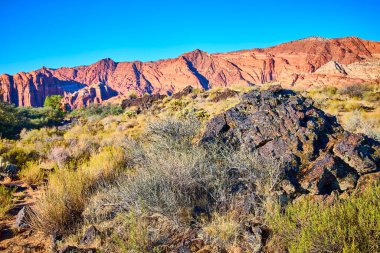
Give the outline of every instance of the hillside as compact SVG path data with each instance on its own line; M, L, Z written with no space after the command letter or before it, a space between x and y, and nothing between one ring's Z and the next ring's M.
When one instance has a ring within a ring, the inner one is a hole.
M132 92L141 95L145 93L156 94L171 94L181 90L188 85L205 89L220 87L241 85L246 86L274 82L280 83L284 87L306 88L324 86L341 86L355 84L377 82L380 77L380 42L369 41L354 37L350 37L334 39L325 39L317 37L312 37L290 42L267 48L212 54L199 50L183 54L176 58L161 60L153 62L115 62L110 59L104 59L90 65L70 68L65 67L54 69L44 67L38 70L27 73L21 72L14 75L4 74L0 76L0 85L5 101L13 103L18 106L30 106L41 107L46 97L57 93L65 96L64 101L70 109L93 103L102 103L112 98L125 97Z
M380 147L378 130L370 135L369 129L377 130L380 122L359 119L371 127L363 128L356 122L349 132L340 119L319 109L338 102L348 104L353 101L378 111L378 85L357 86L335 90L325 89L303 94L275 85L259 87L214 88L206 91L190 87L172 95L148 95L124 100L121 105L92 105L66 113L67 122L57 126L41 123L21 132L14 140L0 138L0 250L7 252L193 252L201 253L224 252L379 252L379 209ZM33 115L45 108L9 108L11 115L29 117L23 110L35 110ZM356 108L347 107L344 113L351 113ZM55 116L49 111L38 117Z

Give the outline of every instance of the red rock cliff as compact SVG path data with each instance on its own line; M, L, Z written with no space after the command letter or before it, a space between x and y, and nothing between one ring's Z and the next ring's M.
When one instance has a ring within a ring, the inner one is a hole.
M140 95L146 92L153 93L161 93L176 92L189 85L206 89L218 86L249 85L276 81L286 87L297 86L306 87L318 85L342 85L367 82L375 82L380 80L380 42L368 41L353 37L334 39L327 39L312 37L262 49L255 49L224 53L209 54L200 50L196 50L182 55L176 58L149 62L121 62L117 63L110 59L104 59L88 66L54 69L44 68L27 73L21 72L12 76L4 74L0 76L0 86L3 92L4 99L19 106L42 106L46 96L54 94L65 94L66 98L70 105L74 107L85 105L91 102L102 102L112 96L124 94L131 90L136 91ZM96 88L86 87L98 83L105 85L97 87L104 92L90 92Z

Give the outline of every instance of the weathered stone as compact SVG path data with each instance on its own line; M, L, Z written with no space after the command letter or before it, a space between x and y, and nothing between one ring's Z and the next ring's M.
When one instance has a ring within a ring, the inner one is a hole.
M59 253L95 253L97 252L95 248L80 248L75 246L71 246L67 245L68 246L64 246L60 251L59 249Z
M8 164L1 168L0 169L0 174L4 177L8 177L12 179L18 178L17 177L17 175L19 171L19 169L16 165L12 164Z
M152 95L147 95L140 97L132 99L127 99L122 101L122 108L124 109L130 107L137 107L139 111L144 110L150 108L153 104L154 102L162 99L167 96L164 95L156 94Z
M194 88L192 86L188 86L183 89L183 90L172 95L172 98L177 99L181 99L181 98L190 94L194 92Z
M87 228L82 237L80 241L80 244L91 244L99 234L99 232L96 228L96 227L92 225L88 228Z
M21 230L30 228L30 225L31 217L30 217L32 210L29 206L24 206L18 213L16 217L16 220L14 225L16 229Z
M238 92L234 91L230 89L228 89L221 91L217 91L213 98L209 101L216 102L218 102L222 100L224 100L228 98L234 97L238 95Z
M292 195L296 192L318 194L329 194L333 191L343 191L355 188L359 174L371 172L378 170L379 162L379 143L365 136L347 133L337 122L335 117L330 116L313 106L313 101L294 92L276 86L267 91L252 91L242 96L242 100L238 105L215 117L209 121L202 139L204 143L212 141L221 141L234 148L256 153L260 159L260 164L272 164L280 167L284 172L286 180L277 186L288 195Z
M340 157L344 161L352 167L356 169L360 174L364 174L376 171L380 169L380 145L375 141L370 139L362 134L352 134L345 131L343 138L337 142L333 150L336 156Z
M338 158L330 154L325 154L313 163L305 173L301 181L301 186L308 191L313 194L330 194L334 190L340 190L344 191L346 190L355 188L356 182L359 176L358 176L357 172L345 164Z

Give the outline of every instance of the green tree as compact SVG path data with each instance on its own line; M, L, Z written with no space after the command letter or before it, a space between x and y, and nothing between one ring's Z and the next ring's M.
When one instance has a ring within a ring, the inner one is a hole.
M16 108L12 105L9 105L5 103L0 101L0 138L3 137L11 135L15 131L19 130L20 129L16 129L19 122L19 120L17 117L17 112Z
M63 97L60 95L53 95L51 96L47 96L44 102L44 107L49 107L55 110L60 110L61 108L61 101Z

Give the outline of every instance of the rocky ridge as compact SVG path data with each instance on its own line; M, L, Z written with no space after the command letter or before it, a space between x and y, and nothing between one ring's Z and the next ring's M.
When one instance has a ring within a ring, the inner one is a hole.
M260 157L264 158L263 162L270 162L277 161L281 163L286 179L281 184L280 188L286 196L295 196L302 194L324 195L334 192L341 192L355 189L360 176L380 171L380 143L362 134L353 134L346 131L337 123L336 118L327 114L313 106L313 100L305 98L292 91L283 89L278 86L273 86L269 91L253 91L243 96L241 103L212 119L208 123L203 138L203 142L220 140L233 147L244 150L248 153L255 153Z
M27 73L21 72L14 75L4 74L0 76L0 85L4 100L20 106L42 106L46 96L58 94L68 97L65 101L69 103L70 107L79 107L85 105L89 101L97 101L101 102L115 96L115 93L95 93L95 97L88 99L88 92L79 90L98 83L106 85L107 89L115 91L117 96L122 96L132 91L141 96L145 93L154 94L171 94L179 91L189 85L199 88L208 89L214 87L240 85L251 85L272 82L279 82L285 87L305 87L325 85L347 85L355 83L359 84L365 82L378 82L380 78L380 43L353 37L330 39L312 37L278 45L273 47L232 52L211 54L198 50L183 54L176 58L149 62L115 62L108 58L87 66L53 69L44 67L38 70Z

